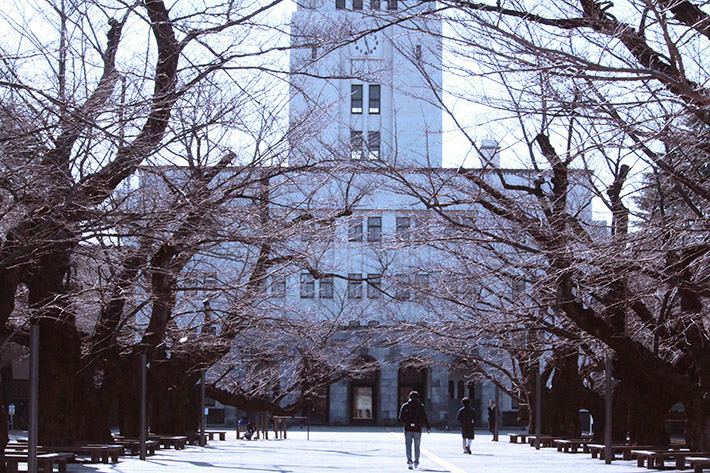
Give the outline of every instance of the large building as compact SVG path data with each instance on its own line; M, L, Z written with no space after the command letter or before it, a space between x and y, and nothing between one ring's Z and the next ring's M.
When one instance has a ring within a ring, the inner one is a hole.
M344 336L357 336L358 328L394 324L403 320L416 320L426 308L417 292L437 280L435 260L440 257L416 236L433 224L424 205L378 173L379 165L402 170L414 181L427 181L432 173L453 175L442 168L442 62L441 19L427 13L435 2L406 3L396 0L308 0L300 3L292 19L290 129L299 130L292 141L291 165L314 165L339 174L329 178L330 184L319 189L316 205L350 204L348 196L359 195L352 203L353 215L336 229L331 250L323 252L318 264L321 271L337 274L343 278L313 280L307 271L302 273L290 293L303 312L311 312L315 317L347 308L349 329ZM455 415L462 397L469 396L479 412L495 394L493 385L464 381L470 374L453 359L394 341L363 348L352 364L365 363L376 368L367 375L343 378L331 385L318 416L327 424L396 424L398 409L413 388L421 392L433 424L456 426ZM372 162L373 172L362 171L365 163ZM516 406L508 400L504 410Z

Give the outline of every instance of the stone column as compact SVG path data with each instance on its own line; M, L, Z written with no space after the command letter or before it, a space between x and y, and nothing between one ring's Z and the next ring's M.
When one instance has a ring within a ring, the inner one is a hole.
M348 382L342 379L330 385L329 400L330 424L335 425L345 425L349 422L348 415Z

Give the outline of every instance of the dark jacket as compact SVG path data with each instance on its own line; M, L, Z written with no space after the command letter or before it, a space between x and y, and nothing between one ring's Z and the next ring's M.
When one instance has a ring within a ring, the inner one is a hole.
M474 428L475 422L476 412L473 408L469 407L463 407L459 409L457 414L457 418L460 422L462 435L465 438L474 439Z
M419 400L411 399L401 406L399 414L399 419L404 425L405 432L421 432L424 425L428 430L430 427L424 406Z
M498 413L498 409L497 406L492 408L488 406L488 419L489 431L493 433L495 428L495 422L496 414Z

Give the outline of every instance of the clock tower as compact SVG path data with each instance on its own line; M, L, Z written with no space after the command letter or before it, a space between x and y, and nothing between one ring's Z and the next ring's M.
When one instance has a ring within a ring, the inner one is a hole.
M437 100L441 96L442 70L441 20L430 13L435 3L395 0L304 0L299 2L291 24L292 47L290 60L291 90L289 113L292 138L291 164L355 161L382 161L398 167L437 168L442 166L442 112Z

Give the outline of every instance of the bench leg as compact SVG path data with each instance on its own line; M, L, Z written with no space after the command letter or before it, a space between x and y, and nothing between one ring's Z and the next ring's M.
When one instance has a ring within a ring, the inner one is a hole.
M637 460L637 467L639 468L643 468L644 466L644 457L640 455L638 455ZM650 461L649 462L650 464Z
M59 473L66 473L67 469L67 459L61 459L57 461Z
M18 473L18 461L11 459L7 459L5 463L6 463L6 469L7 473Z

